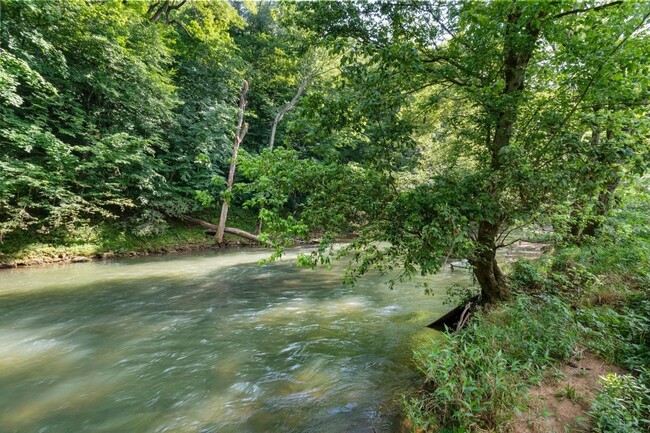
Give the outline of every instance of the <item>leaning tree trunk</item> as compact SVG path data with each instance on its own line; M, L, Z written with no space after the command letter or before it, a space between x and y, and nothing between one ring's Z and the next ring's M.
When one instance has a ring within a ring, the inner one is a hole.
M215 236L216 241L218 244L222 244L228 214L229 204L231 197L232 188L234 181L234 177L239 147L248 129L248 124L244 122L244 111L247 103L246 96L249 87L248 83L245 79L240 95L238 124L233 145L233 153L227 180L227 184L221 211L218 227Z
M302 80L293 98L279 110L275 117L272 125L270 138L268 148L271 151L273 152L277 128L280 122L286 114L295 108L298 101L301 96L309 85L316 74L316 70L313 70ZM259 217L254 234L258 236L261 232L263 227L263 219ZM264 206L260 205L260 213L264 210Z

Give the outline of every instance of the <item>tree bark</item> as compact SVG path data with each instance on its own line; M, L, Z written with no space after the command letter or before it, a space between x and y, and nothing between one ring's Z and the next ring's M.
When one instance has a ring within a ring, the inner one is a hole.
M229 205L230 195L234 181L234 176L235 172L239 146L243 140L248 128L248 124L244 122L244 112L247 102L246 97L249 87L248 82L245 79L240 95L238 124L233 145L233 151L224 198L220 215L219 224L215 235L215 239L218 244L222 244L225 231Z
M264 242L257 236L240 229L228 227L224 227L224 233L229 233L252 241L257 243L261 245L266 244L271 244L268 242ZM183 219L187 221L192 222L201 226L208 230L216 233L218 226L214 224L189 216L182 216Z
M513 128L518 114L520 102L519 96L524 89L526 71L540 33L544 13L540 12L537 20L531 19L525 24L520 23L521 14L520 5L515 4L507 19L503 53L503 78L505 86L501 94L502 105L494 112L495 125L493 139L487 142L491 157L491 167L493 174L487 192L496 204L503 189L501 183L508 168L504 166L501 155L501 150L510 145L513 135ZM496 241L499 233L500 223L504 216L498 209L493 215L480 221L476 241L476 250L471 262L474 269L474 274L481 288L482 302L492 303L507 299L508 291L504 276L496 262Z
M275 138L277 127L280 121L281 121L285 114L294 109L299 99L307 87L310 83L313 77L314 73L312 72L305 77L300 84L298 89L296 93L291 100L283 107L279 110L274 119L271 130L271 134L269 142L269 149L273 150L274 146Z
M238 236L252 241L257 243L261 245L266 244L266 242L263 242L259 237L255 235L239 229L230 227L225 227L224 232Z
M498 234L499 226L485 221L479 222L479 228L477 238L477 250L474 257L470 259L475 277L481 288L481 301L484 303L495 303L506 299L508 295L508 291L505 282L505 278L497 263L496 256L496 241Z

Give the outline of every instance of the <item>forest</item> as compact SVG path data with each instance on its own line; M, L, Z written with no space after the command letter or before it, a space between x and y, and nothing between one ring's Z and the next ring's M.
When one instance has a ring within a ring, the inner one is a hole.
M316 240L317 247L297 259L302 266L316 268L346 258L345 281L352 284L370 272L388 276L388 287L438 273L450 260L467 259L475 291L454 296L478 296L480 307L468 328L415 355L427 383L403 404L412 431L498 431L512 427L512 407L521 397L520 383L532 383L555 365L574 358L577 345L626 370L594 397L589 428L599 432L645 432L650 428L650 291L650 5L643 1L558 0L552 1L398 1L0 0L0 260L7 268L51 258L112 255L246 242L269 247L269 261L281 257L286 247ZM547 251L539 261L500 262L499 251L523 239L543 242ZM525 330L515 325L527 317Z

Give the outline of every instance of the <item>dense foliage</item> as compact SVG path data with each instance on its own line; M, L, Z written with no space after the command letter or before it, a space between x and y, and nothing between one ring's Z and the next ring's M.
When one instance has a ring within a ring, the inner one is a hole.
M57 235L114 218L131 231L143 235L160 233L172 218L201 211L201 205L217 202L224 182L223 173L229 161L235 122L237 96L244 77L252 77L251 108L247 114L257 131L249 135L248 148L259 150L267 145L273 112L291 97L302 68L306 68L300 50L300 39L278 24L279 5L269 3L185 2L2 0L0 12L0 168L0 238L21 237L22 232ZM284 129L279 129L278 142L284 138Z
M650 237L647 233L613 239L603 238L578 247L567 245L535 262L521 261L514 264L510 274L512 287L518 296L512 302L479 313L466 329L459 333L444 335L440 340L416 352L416 361L426 378L424 389L406 398L406 409L415 431L508 431L513 424L522 421L516 416L528 411L526 393L529 386L542 380L552 384L555 369L569 358L580 359L586 348L608 362L622 366L627 370L622 374L609 374L600 379L602 386L591 406L589 423L596 432L642 433L650 427L649 373L650 357ZM609 217L604 228L609 230L648 218L647 208L639 208L650 196L647 191L640 194L624 187L626 199L615 216ZM588 406L584 398L569 386L564 390L565 396Z
M572 355L577 333L567 306L558 299L551 297L532 298L523 295L514 304L488 314L477 317L461 335L445 334L440 342L416 353L416 361L426 377L425 389L407 400L407 411L416 428L425 431L505 431L514 414L513 408L522 401L528 386L538 380L541 372L555 362L568 359Z
M342 56L344 76L359 87L366 113L389 114L398 107L396 119L382 118L381 125L387 131L410 129L417 153L400 152L411 166L383 165L400 173L393 195L380 213L369 215L364 236L350 249L357 253L360 272L374 266L383 269L398 262L405 274L436 272L449 253L469 258L486 301L491 302L506 297L507 285L495 257L496 250L507 243L511 230L536 223L552 224L557 232L577 239L593 234L614 201L615 192L622 179L643 172L648 159L647 62L638 62L647 50L647 21L650 10L643 3L494 2L318 2L303 5L311 14L297 18ZM378 250L377 241L390 242Z
M648 160L648 95L650 70L646 61L650 9L643 2L361 2L294 2L158 1L55 2L39 0L3 0L0 37L2 180L0 187L0 237L26 232L56 235L112 218L142 236L160 233L171 219L191 216L215 221L220 201L244 206L261 219L262 238L280 244L316 233L325 241L311 262L326 261L327 241L342 235L355 235L357 240L343 252L353 257L350 279L374 267L386 272L399 268L398 278L434 273L450 255L469 258L486 303L505 298L509 289L494 255L519 227L552 226L556 235L578 243L594 235L618 200L618 186L644 173ZM250 83L242 116L246 132L234 188L224 188L237 121L239 93L245 78Z
M526 383L538 377L548 367L569 357L576 342L629 370L631 375L608 377L592 413L597 431L640 431L648 425L650 238L648 167L650 130L650 4L638 1L369 1L359 0L300 2L201 0L0 0L0 263L9 249L36 239L91 241L105 250L170 247L187 232L169 223L188 219L212 230L222 201L262 232L248 237L279 248L300 238L322 238L321 246L300 262L312 266L329 262L333 255L347 256L349 282L373 268L392 276L391 281L438 272L449 257L467 258L486 305L517 297L501 308L480 314L463 334L451 336L417 357L428 387L408 403L410 418L424 430L483 431L506 425ZM543 228L559 250L540 263L516 262L509 279L501 270L496 253L524 230ZM332 241L345 235L353 241L336 252ZM244 138L236 161L232 141ZM199 243L203 234L192 233L184 241ZM234 174L234 186L226 182L229 165Z

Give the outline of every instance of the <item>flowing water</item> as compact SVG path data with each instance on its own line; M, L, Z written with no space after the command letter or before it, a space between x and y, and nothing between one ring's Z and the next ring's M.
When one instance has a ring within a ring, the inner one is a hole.
M388 290L380 277L365 277L353 288L341 285L341 269L313 271L299 268L292 259L261 266L256 263L269 253L254 248L163 257L130 259L0 272L0 432L59 433L104 432L118 433L201 432L397 432L400 395L416 385L417 376L411 363L412 349L437 335L424 326L445 311L444 292L449 285L470 283L467 271L444 271L429 281L437 296L428 296L414 284Z

